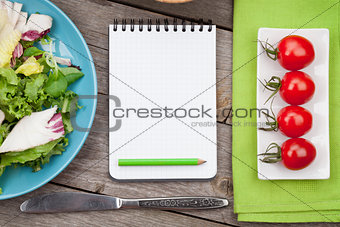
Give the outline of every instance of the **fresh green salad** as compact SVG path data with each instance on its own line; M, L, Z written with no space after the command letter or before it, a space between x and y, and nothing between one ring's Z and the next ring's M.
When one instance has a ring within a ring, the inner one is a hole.
M77 103L77 94L67 88L84 75L79 67L73 66L70 59L61 58L54 55L53 51L54 45L48 34L52 25L52 18L46 15L38 14L32 14L27 21L27 12L20 12L23 4L15 3L10 7L3 4L9 1L0 1L0 177L8 166L27 166L32 168L34 172L40 170L44 164L48 163L51 156L62 154L68 144L68 140L65 136L73 131L70 118L80 108ZM38 43L44 46L43 50L36 47ZM21 15L26 15L24 20ZM0 186L6 182L0 182Z

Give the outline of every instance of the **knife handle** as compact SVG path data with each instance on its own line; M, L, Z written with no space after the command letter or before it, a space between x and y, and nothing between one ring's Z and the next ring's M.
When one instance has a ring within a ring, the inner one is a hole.
M207 209L220 208L228 205L228 201L227 199L211 197L170 197L168 198L161 198L139 199L121 199L121 208L143 208L164 209L169 210L190 209Z

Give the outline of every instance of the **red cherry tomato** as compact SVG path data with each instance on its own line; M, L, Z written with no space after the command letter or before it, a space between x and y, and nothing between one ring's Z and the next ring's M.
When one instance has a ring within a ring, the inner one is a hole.
M314 145L309 141L305 139L301 138L293 138L284 142L281 147L275 143L271 143L267 148L266 152L259 155L263 157L260 161L267 163L276 163L282 161L283 165L287 168L293 170L298 170L302 169L306 167L312 163L316 156L316 149ZM272 152L271 149L276 149L276 152Z
M311 64L315 57L315 54L313 46L311 42L305 38L300 36L295 35L291 35L282 39L279 43L277 49L278 49L277 56L278 61L282 67L288 70L294 71L302 69Z
M315 85L311 77L307 74L303 72L299 71L294 71L292 72L287 72L282 79L276 76L271 77L268 81L264 80L264 82L260 81L260 82L267 90L272 91L271 96L267 99L265 103L267 103L278 91L283 100L292 105L301 105L308 102L313 96L315 91Z
M312 115L309 111L302 107L298 106L287 106L279 111L277 119L278 127L279 130L286 136L294 138L302 136L308 132L312 127Z
M307 74L303 72L299 71L292 71L294 72L290 72L286 73L282 79L279 93L283 100L292 105L301 105L306 103L310 100L311 100L315 91L315 85L311 77Z
M299 170L304 168L308 166L315 159L316 155L316 150L313 144L309 141L305 139L301 138L294 138L286 141L282 144L281 149L282 162L288 169L295 170Z

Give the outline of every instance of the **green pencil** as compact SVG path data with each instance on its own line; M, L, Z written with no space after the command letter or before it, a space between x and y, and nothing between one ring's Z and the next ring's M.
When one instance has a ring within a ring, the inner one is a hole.
M118 165L121 166L155 166L174 165L200 165L206 162L206 161L201 159L195 158L181 158L177 159L119 159L118 161Z

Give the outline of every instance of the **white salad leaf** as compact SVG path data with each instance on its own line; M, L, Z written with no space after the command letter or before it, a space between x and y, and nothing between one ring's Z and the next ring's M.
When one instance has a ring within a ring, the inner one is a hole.
M21 33L13 28L13 27L9 22L8 17L8 13L5 9L0 9L0 67L8 67L10 63L12 56L13 53L21 38Z
M23 33L23 32L25 28L26 23L28 15L28 13L26 12L20 12L20 15L17 22L15 26L15 29L22 33Z
M11 20L12 25L15 27L15 25L16 25L20 15L21 10L23 5L19 3L15 2L14 1L12 12L12 17L10 18Z
M38 14L32 14L29 18L25 26L24 27L22 37L21 39L25 41L33 41L44 37L50 30L52 26L52 22L53 20L50 16L46 15Z
M10 1L4 1L4 9L6 9L8 14L8 18L11 18L12 16L13 6L14 4Z
M14 28L19 18L20 14L23 4L15 2L0 0L0 9L3 9L7 11L7 14L9 22Z
M71 60L72 59L58 57L54 57L57 63L61 65L71 66L72 65Z
M6 1L4 0L0 0L0 9L6 9Z
M51 16L40 14L32 14L29 18L25 27L25 28L24 32L31 31L36 31L39 33L41 33L49 29L51 29L53 20Z
M0 9L0 32L8 22L8 14L6 10L1 8Z
M57 106L43 111L33 113L29 116L23 117L14 127L0 147L0 153L11 152L15 152L22 151L45 144L51 141L61 138L65 133L62 119L62 115L60 113L56 114Z

